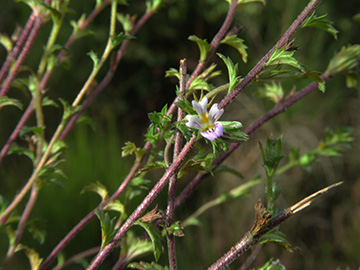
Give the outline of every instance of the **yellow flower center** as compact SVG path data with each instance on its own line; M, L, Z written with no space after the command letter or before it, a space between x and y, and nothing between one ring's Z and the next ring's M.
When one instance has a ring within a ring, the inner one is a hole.
M208 131L212 131L214 129L214 125L206 113L202 113L200 116L201 121L200 122L202 129L202 131L206 132Z

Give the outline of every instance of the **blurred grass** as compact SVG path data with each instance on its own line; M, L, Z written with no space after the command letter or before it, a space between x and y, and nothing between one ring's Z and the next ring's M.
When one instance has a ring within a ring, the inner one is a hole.
M78 195L83 187L99 180L112 191L116 189L130 167L128 160L121 159L121 147L125 141L131 140L141 147L148 120L146 114L159 109L173 100L176 81L164 78L165 71L171 67L177 68L179 59L187 57L189 71L197 64L198 53L196 45L186 39L193 34L210 41L221 25L225 15L227 6L224 1L207 0L193 1L170 1L145 25L129 48L110 86L98 98L86 113L95 123L95 130L80 123L65 140L69 147L65 152L63 168L68 178L64 184L65 188L54 185L44 187L41 191L33 217L40 217L47 231L46 242L42 245L37 244L28 233L24 238L24 243L35 247L44 257L76 223L98 204L100 198L95 194ZM284 135L285 151L295 145L306 151L314 148L324 135L326 127L349 126L355 127L353 148L346 152L342 158L321 159L313 168L311 173L296 168L277 180L283 192L277 207L287 207L313 192L339 180L344 180L345 184L309 209L295 216L281 226L281 230L286 234L293 245L299 247L299 251L289 253L274 245L265 245L255 264L258 268L271 256L278 258L290 269L334 269L338 266L356 269L360 264L357 248L360 244L360 228L359 143L359 89L346 89L343 77L336 77L327 82L327 93L315 92L263 127L227 161L228 165L241 171L245 180L263 172L258 144L259 140L264 142L269 134ZM253 206L258 197L264 198L264 186L259 186L251 191L246 197L212 209L201 217L203 227L191 227L184 229L187 237L177 240L179 269L203 269L230 248L250 227L253 220ZM219 51L239 63L240 74L244 76L248 71L275 43L305 5L303 1L269 1L265 7L260 4L250 4L239 7L234 21L244 27L240 35L249 47L249 62L244 65L235 50L220 46ZM338 42L328 34L316 29L301 30L296 35L295 44L299 46L296 55L301 62L319 71L326 69L328 59L344 45L360 42L359 23L351 21L360 6L358 1L333 1L323 1L316 14L328 14L328 19L335 22L335 26L340 32ZM59 68L49 84L49 95L56 100L59 96L71 101L91 69L91 60L85 55L91 50L101 52L108 25L108 10L90 26L96 35L78 41L69 52L71 64L68 69ZM176 214L176 219L182 220L205 202L218 196L222 190L228 190L239 184L240 179L224 174L207 181ZM10 201L31 172L31 165L25 158L9 156L0 167L0 187L3 195ZM256 87L250 86L231 106L223 118L240 120L246 128L269 107L268 103L259 100L252 95ZM8 1L0 11L0 32L11 34L16 24L24 25L30 10L24 5ZM94 246L100 242L99 223L95 219L70 244L65 250L67 256ZM0 142L4 144L21 114L17 109L4 108L0 116L1 133ZM47 23L26 63L29 67L36 69L42 46L46 40L49 27ZM77 14L69 14L69 18L76 19L81 13L90 11L94 3L86 1L72 1L70 6ZM49 139L61 116L57 109L47 109L46 122L49 129L46 134ZM129 1L129 7L122 7L121 10L139 14L144 10L144 1ZM64 43L71 29L68 25L59 37L59 43ZM6 254L6 243L1 240L0 254ZM227 77L215 78L213 84L224 83ZM230 268L235 269L244 261L245 255ZM10 95L21 96L25 101L29 98L14 90ZM283 84L289 90L294 86L292 81ZM0 63L5 57L3 47L0 51ZM20 254L17 258L27 264L26 259ZM162 263L167 265L166 256L162 256ZM223 68L223 64L217 59L213 59ZM296 89L300 89L306 84L300 83ZM67 269L82 269L79 267L71 267ZM1 239L6 235L1 231Z

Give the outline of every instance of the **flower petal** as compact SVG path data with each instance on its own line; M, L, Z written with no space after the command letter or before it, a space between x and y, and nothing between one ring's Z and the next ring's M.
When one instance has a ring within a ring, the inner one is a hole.
M211 108L209 113L209 117L213 122L214 123L221 117L224 111L224 109L219 110L218 108L218 104L216 103L214 104L213 104Z
M194 100L192 101L192 105L197 112L200 116L205 113L207 114L207 108L208 100L205 96L199 103Z
M200 120L198 117L191 115L187 115L186 118L189 121L186 124L187 127L191 128L200 129L200 130L202 129L201 125Z
M207 139L211 141L212 141L219 137L223 135L223 127L221 123L219 122L218 121L215 125L214 130L212 131L205 132L201 132L201 135Z

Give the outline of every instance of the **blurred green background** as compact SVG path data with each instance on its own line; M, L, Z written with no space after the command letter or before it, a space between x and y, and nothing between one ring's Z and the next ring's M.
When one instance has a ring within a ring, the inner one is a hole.
M128 139L142 146L148 122L147 113L160 110L166 103L171 103L175 96L176 79L163 78L167 69L178 68L180 59L187 58L189 72L196 66L199 53L196 44L186 39L192 35L211 40L221 26L228 6L224 0L168 1L142 28L131 43L111 83L98 97L85 114L94 122L90 125L80 122L65 139L68 148L65 152L62 168L67 177L63 188L56 185L45 186L41 191L32 217L47 231L45 243L40 245L27 231L22 242L36 249L44 258L72 227L99 203L99 196L91 193L79 195L84 186L97 181L102 182L112 193L116 190L131 166L132 158L121 158L121 148ZM334 269L338 267L356 269L360 264L357 248L360 244L359 119L360 112L359 89L347 89L344 76L337 76L328 81L325 95L316 91L261 128L226 161L227 165L243 173L243 180L224 173L207 180L175 214L175 220L183 220L203 204L258 174L264 175L258 142L265 142L270 133L283 137L285 155L293 145L300 148L303 153L314 149L325 135L325 128L354 127L354 141L343 157L321 158L309 172L296 168L276 179L282 191L276 207L285 208L323 187L342 180L346 183L309 209L285 222L281 228L297 251L290 253L275 245L265 245L252 267L259 267L271 257L278 258L289 269ZM253 206L258 198L264 199L264 185L259 185L244 197L212 209L200 217L203 226L185 228L185 237L177 240L179 269L205 269L241 238L253 223ZM248 63L244 64L236 50L223 46L218 51L229 56L235 62L239 62L239 72L243 77L278 40L306 4L306 1L279 1L268 1L266 6L254 3L238 7L234 22L244 28L240 34L248 47ZM300 62L313 69L323 72L331 57L344 45L360 43L360 23L352 19L360 9L359 0L343 1L329 0L322 3L317 10L318 15L328 14L328 18L340 32L337 40L327 33L318 29L301 30L295 35L296 55ZM58 67L48 85L48 95L56 100L60 97L71 102L92 70L92 63L87 53L92 50L101 55L107 37L110 8L108 6L89 27L96 34L79 40L70 48L68 68ZM10 155L0 165L0 194L10 202L30 175L32 168L30 160L22 156ZM230 106L222 118L241 121L246 128L270 108L271 104L252 94L262 84L251 84ZM17 26L24 26L31 11L25 4L12 1L2 1L0 12L0 32L11 35ZM68 257L100 243L99 221L94 219L64 250L64 254ZM67 15L57 43L64 44L71 33L70 20L77 20L82 13L90 14L96 1L70 1L70 7L74 12ZM0 145L3 146L23 113L14 107L4 107L0 113ZM44 25L25 63L30 69L36 69L51 26L49 22ZM50 139L61 118L61 109L51 107L45 108L46 138ZM134 0L127 7L119 6L119 12L142 15L145 9L144 1ZM30 269L25 255L20 252L15 257L12 269ZM212 57L224 74L211 81L215 85L224 84L227 79L225 66L218 58ZM4 228L0 228L0 261L5 255L8 245ZM8 96L19 98L26 105L31 96L13 88ZM282 86L289 91L295 84L298 91L308 82L286 81ZM247 259L244 255L230 267L236 269ZM166 208L166 193L158 201L160 208ZM109 269L116 257L107 260L101 269ZM6 50L0 47L0 64L5 60ZM96 80L100 81L108 69L106 64ZM181 179L178 191L191 179ZM75 264L65 269L83 269L81 265ZM167 264L166 254L159 263ZM33 116L28 125L36 124Z

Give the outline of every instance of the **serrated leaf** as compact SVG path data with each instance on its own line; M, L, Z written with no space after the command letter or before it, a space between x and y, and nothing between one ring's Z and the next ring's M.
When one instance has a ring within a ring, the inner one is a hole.
M153 250L151 241L147 239L140 239L137 237L135 237L129 233L127 235L126 242L129 247L126 249L122 249L121 253L122 252L124 252L124 255L122 253L121 255L126 256L127 262L129 262L141 256L149 255L151 254Z
M36 126L34 127L24 126L20 129L19 134L20 137L25 137L23 136L29 133L34 133L37 137L38 135L38 137L42 135L45 130L45 127L40 127Z
M277 65L289 65L301 71L302 72L304 72L304 70L298 62L293 56L294 55L294 51L287 51L285 50L285 46L279 49L276 47L272 53L268 61L266 62L266 66Z
M0 109L6 106L14 106L20 109L21 110L23 109L23 105L22 104L19 100L12 98L6 97L8 96L2 96L4 97L0 97Z
M279 260L274 261L274 260L272 257L270 260L261 267L256 269L251 269L254 270L286 270L286 267L281 264Z
M112 38L111 40L112 44L111 49L113 49L120 45L124 40L130 39L134 39L136 37L128 35L121 32L122 33L120 33Z
M63 119L68 119L75 114L82 108L79 106L74 107L71 105L65 100L61 98L59 98L59 100L62 104L64 109Z
M97 209L96 208L95 213L100 221L101 227L101 236L102 240L101 245L101 250L113 239L116 234L117 230L115 229L116 221L116 217L115 217L111 219L108 214L103 211Z
M196 42L199 48L200 52L200 60L201 62L205 61L205 60L210 49L210 44L206 41L208 40L204 39L203 40L194 35L190 36L189 35L188 39L194 42Z
M47 165L43 166L38 175L38 177L41 182L39 183L43 183L47 184L48 182L52 182L58 185L63 187L63 185L61 183L66 180L67 177L66 176L61 169L52 166L48 166Z
M209 83L205 80L201 78L197 77L195 77L191 83L189 87L189 90L201 90L210 91L211 89L211 87Z
M102 199L102 202L106 201L108 197L108 192L106 188L102 183L98 182L96 182L84 187L80 193L81 194L83 194L87 192L94 192L98 194Z
M244 44L244 40L239 38L235 35L229 35L231 36L226 36L221 42L221 43L229 45L233 47L238 50L238 51L242 57L242 61L245 63L247 63L247 57L248 55L246 50L248 47Z
M118 200L113 200L115 201L110 201L104 208L104 210L110 210L118 212L123 216L123 215L127 215L125 213L125 206Z
M287 251L292 252L293 252L293 249L291 247L291 245L288 240L287 240L285 235L281 232L277 230L272 230L261 237L258 243L259 244L271 243L275 243L285 248Z
M284 93L282 86L280 83L275 83L273 80L272 84L265 84L264 87L259 89L256 93L259 96L263 98L266 98L272 101L276 104L279 104L282 99L283 99Z
M145 223L138 220L133 224L136 225L141 226L147 233L149 236L152 242L152 244L154 255L155 260L158 261L163 250L162 240L161 234L158 228L157 228L151 223Z
M241 77L237 76L238 68L238 64L234 64L229 57L225 57L225 56L219 53L216 54L223 60L224 64L225 63L228 70L229 78L229 86L228 93L230 93L240 82L240 78Z
M309 27L315 27L324 30L329 33L336 39L337 39L337 35L339 32L339 31L331 25L334 23L325 19L327 15L327 14L320 16L316 16L314 11L309 17L305 19L301 26L302 28Z
M318 86L318 88L321 92L325 93L326 88L325 85L325 81L321 78L321 74L318 72L313 71L309 70L300 77L305 78L306 78L316 82Z
M277 139L275 139L271 137L267 139L265 150L263 146L259 141L260 147L260 148L263 160L263 166L265 169L267 175L270 179L274 175L278 166L284 155L281 154L282 146L282 136L281 136Z
M356 66L359 65L358 59L360 56L360 45L356 44L357 45L350 45L346 47L342 47L342 49L330 60L329 64L325 73L331 76L332 75L336 73L344 71L348 71L352 69Z

